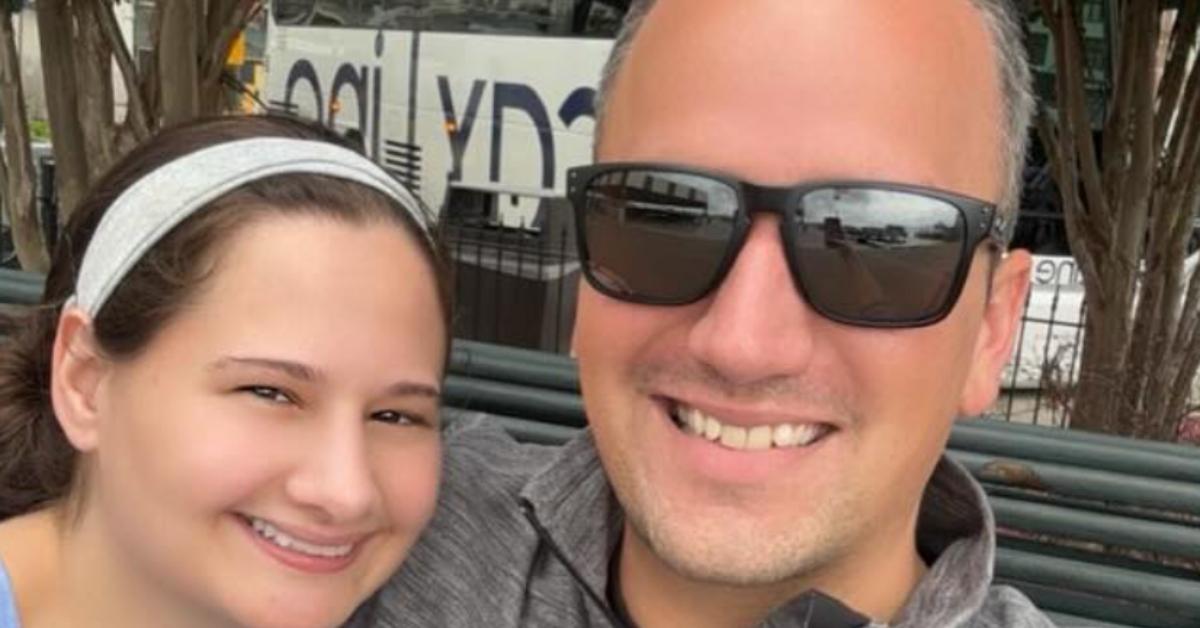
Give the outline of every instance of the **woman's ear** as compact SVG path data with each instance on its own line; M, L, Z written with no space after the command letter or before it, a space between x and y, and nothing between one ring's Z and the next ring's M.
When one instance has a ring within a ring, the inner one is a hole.
M95 343L91 318L80 309L67 305L60 316L53 347L50 392L55 415L67 438L78 451L87 452L95 448L99 438L99 408L103 383L109 371L110 362L104 358Z

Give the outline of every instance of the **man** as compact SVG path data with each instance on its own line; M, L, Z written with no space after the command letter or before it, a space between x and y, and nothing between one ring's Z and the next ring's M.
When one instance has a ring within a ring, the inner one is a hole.
M983 492L943 451L955 417L983 413L994 401L1028 284L1029 255L1001 253L1015 215L1031 97L1015 11L1002 0L660 0L652 6L635 3L606 71L597 109L596 165L569 174L588 282L580 288L575 343L590 431L558 450L515 445L480 421L449 435L442 511L373 611L380 625L529 626L1050 626L1050 622L1014 589L990 586L995 532Z

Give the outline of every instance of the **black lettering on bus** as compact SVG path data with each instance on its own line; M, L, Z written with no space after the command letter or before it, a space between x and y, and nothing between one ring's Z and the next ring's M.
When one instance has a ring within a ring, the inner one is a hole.
M332 127L334 125L337 108L340 108L340 93L347 86L352 88L358 108L358 113L356 120L358 133L365 139L366 135L367 109L367 95L368 67L363 65L360 71L349 63L344 63L338 69L335 75L330 95L328 124Z
M1034 283L1042 285L1052 284L1055 272L1055 265L1053 261L1048 259L1038 260L1034 270Z
M448 78L444 75L437 77L439 92L446 130L452 151L452 167L448 177L450 181L460 181L462 177L462 162L466 146L476 119L486 83L482 80L474 80L466 106L460 119L456 114Z
M1067 285L1081 283L1081 272L1074 259L1068 258L1064 259L1039 259L1033 269L1033 283L1039 285L1049 285L1062 284Z
M290 112L295 112L296 108L293 100L294 88L300 81L306 81L309 85L313 92L315 101L314 112L318 123L324 123L323 110L323 97L319 79L315 69L311 62L305 59L300 59L294 63L289 72L286 84L284 99L284 106Z
M555 160L553 136L547 110L535 91L528 85L516 83L496 82L493 88L493 120L491 150L490 180L498 183L500 176L500 156L502 152L502 118L504 109L517 109L526 113L530 118L537 132L542 158L542 187L548 189L553 188L555 175Z
M381 131L381 113L382 107L381 103L382 81L381 67L376 66L373 71L372 115L372 150L371 155L378 160L383 159L380 153ZM379 48L379 40L377 40L377 51Z
M580 87L571 92L564 101L558 112L559 118L567 128L576 120L581 117L595 117L594 107L595 89L588 87Z

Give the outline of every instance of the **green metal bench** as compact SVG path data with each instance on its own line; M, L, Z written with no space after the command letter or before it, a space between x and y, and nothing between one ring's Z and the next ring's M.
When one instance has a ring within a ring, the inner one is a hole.
M36 274L4 268L0 268L0 303L24 305L37 303L40 299L42 292L43 281L41 276Z

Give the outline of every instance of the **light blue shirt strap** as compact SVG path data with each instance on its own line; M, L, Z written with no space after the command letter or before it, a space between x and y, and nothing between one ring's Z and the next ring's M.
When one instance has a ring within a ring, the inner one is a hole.
M20 622L15 601L15 597L9 577L2 561L0 561L0 628L20 628Z

